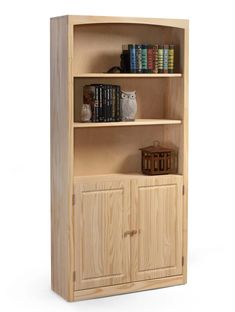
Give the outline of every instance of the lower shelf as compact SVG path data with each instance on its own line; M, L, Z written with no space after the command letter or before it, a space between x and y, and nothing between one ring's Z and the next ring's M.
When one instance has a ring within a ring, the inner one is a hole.
M158 279L155 279L143 281L133 282L111 286L101 287L91 289L76 291L74 293L74 301L81 300L89 299L108 296L128 293L147 290L161 288L171 286L181 285L186 283L186 280L183 275L178 275L180 276L175 276Z

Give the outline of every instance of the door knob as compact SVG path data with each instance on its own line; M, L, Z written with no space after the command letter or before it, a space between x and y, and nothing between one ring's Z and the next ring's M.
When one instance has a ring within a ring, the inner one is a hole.
M131 231L127 231L124 233L124 237L126 237L128 235L132 236L136 234L137 234L137 230L129 230Z
M131 236L132 236L136 234L137 234L137 230L132 230L131 232Z

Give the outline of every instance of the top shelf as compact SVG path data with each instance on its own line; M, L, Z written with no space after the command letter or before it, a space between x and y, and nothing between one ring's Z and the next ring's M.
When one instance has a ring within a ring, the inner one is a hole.
M80 74L74 74L74 78L117 78L177 78L182 77L182 74L180 73L167 74L161 73L156 74L154 73L139 73L141 74L133 73L82 73Z

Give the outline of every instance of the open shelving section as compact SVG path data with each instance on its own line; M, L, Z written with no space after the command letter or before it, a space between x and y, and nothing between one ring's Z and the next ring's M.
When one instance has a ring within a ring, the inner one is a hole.
M174 19L79 16L64 16L51 19L51 188L52 236L52 289L70 302L71 301L187 283L187 214L188 156L187 152L188 140L188 21ZM120 85L122 91L136 91L137 103L136 121L104 122L81 122L80 114L83 101L83 86L92 84L103 84ZM106 73L111 67L120 65L120 57L122 46L133 43L148 44L160 44L167 43L175 45L174 73L169 74L137 73ZM141 148L152 145L156 139L162 145L177 151L178 163L176 174L153 176L143 175L141 171Z

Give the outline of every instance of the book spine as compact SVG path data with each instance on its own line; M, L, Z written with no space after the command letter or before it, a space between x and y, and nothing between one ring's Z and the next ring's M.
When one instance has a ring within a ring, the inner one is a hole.
M174 71L174 45L169 45L169 49L168 64L168 71L169 73L173 73Z
M138 73L142 73L142 46L141 44L137 44L136 46L135 44L136 50L136 72Z
M120 55L121 61L120 65L122 72L127 73L131 72L130 71L130 56L128 48L128 45L122 45L122 54Z
M109 85L106 85L106 121L109 122L110 120L110 113L109 109L110 111L109 105L110 107L110 96L109 89Z
M147 48L147 72L152 73L153 71L153 47L152 45L148 45Z
M121 113L120 98L120 86L115 86L116 100L116 113L115 120L117 121L121 121Z
M109 120L111 123L112 119L112 114L113 104L112 89L112 85L109 85Z
M163 71L164 73L168 73L168 61L169 49L169 45L165 44L164 46L163 53Z
M103 122L104 121L103 110L103 90L102 85L100 85L98 86L99 92L99 111L98 109L99 113L99 122Z
M116 90L115 86L112 86L112 121L116 121Z
M158 50L158 71L159 73L163 73L163 45L159 45Z
M107 85L104 84L102 88L103 90L103 110L104 122L107 122Z
M147 72L147 45L143 44L142 47L142 72L145 73Z
M132 73L136 73L136 56L135 51L136 53L135 46L134 44L129 44L128 47L129 52L130 56L130 72Z
M153 50L153 71L154 73L158 73L158 45L156 45L158 44L154 45Z

